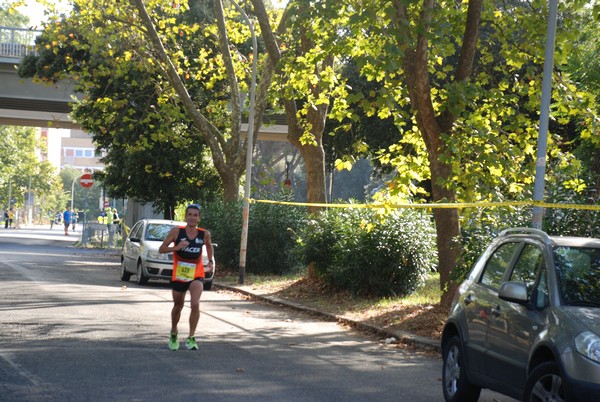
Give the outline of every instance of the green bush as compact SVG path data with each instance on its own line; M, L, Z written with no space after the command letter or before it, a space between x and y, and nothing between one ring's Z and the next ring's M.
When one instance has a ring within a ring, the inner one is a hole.
M464 280L479 257L491 242L503 229L518 227L531 227L533 212L531 207L519 207L481 208L470 212L466 221L461 226L462 246L462 254L458 266L451 272L451 279L459 283ZM600 212L596 211L570 208L547 208L544 213L543 224L543 230L550 235L565 236L600 237L600 227L589 222L597 222L600 217ZM595 200L585 194L579 194L559 184L548 186L546 202L561 204L595 204Z
M349 291L357 295L380 296L401 296L409 294L423 282L427 274L435 269L437 262L435 239L435 232L430 215L417 211L397 210L383 216L372 210L344 209L332 209L319 214L307 224L300 236L298 250L306 264L315 263L315 273L335 288Z
M301 263L294 252L295 234L299 227L304 226L306 213L304 208L285 205L262 203L250 204L246 264L246 272L257 274L283 274L296 271L301 267ZM231 269L237 269L239 265L243 203L239 202L225 204L221 202L215 202L206 205L203 209L201 226L210 230L214 242L218 244L215 255L219 265ZM276 195L276 201L291 201L289 192L283 192Z
M220 200L215 202L207 203L202 206L200 226L208 229L211 233L212 241L218 245L215 249L215 257L218 267L227 269L238 268L239 264L240 244L242 221L242 206L241 202L224 203Z
M599 221L600 215L599 211L568 208L549 208L545 210L543 227L546 232L553 235L588 237L600 237L600 226L594 223ZM597 205L598 200L593 189L588 192L578 193L559 184L550 187L547 191L554 203L566 204Z

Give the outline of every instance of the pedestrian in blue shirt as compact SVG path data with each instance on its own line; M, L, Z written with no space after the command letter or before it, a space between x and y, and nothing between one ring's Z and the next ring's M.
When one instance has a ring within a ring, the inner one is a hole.
M68 236L68 230L71 223L72 213L71 215L70 207L67 207L63 214L64 234Z

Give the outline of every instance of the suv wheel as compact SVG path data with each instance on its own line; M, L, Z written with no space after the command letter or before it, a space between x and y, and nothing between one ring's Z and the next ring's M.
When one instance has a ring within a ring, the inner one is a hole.
M449 339L443 348L443 365L442 380L444 397L447 402L474 402L478 400L482 388L474 386L468 382L466 375L466 370L463 363L462 351L459 337L455 335Z
M531 373L527 381L523 400L527 402L546 401L565 401L565 398L562 378L558 366L555 362L545 362L536 367Z

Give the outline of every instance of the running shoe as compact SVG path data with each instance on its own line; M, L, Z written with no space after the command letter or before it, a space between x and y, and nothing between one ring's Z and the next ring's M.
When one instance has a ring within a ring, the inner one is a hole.
M177 334L171 334L169 340L169 348L173 351L177 351L179 348L179 343Z
M195 337L191 336L192 337L188 337L186 343L186 348L189 350L198 350L198 346L196 342Z

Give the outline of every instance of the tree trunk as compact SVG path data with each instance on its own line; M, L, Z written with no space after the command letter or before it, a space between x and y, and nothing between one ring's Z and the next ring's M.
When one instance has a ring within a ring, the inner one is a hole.
M431 81L429 75L429 48L428 37L432 27L432 15L436 2L432 0L424 0L421 5L418 18L420 29L410 29L409 10L403 1L393 0L396 13L396 25L399 32L399 48L406 49L403 62L410 102L420 131L427 149L430 166L432 186L432 198L434 202L456 202L456 194L448 185L452 179L452 166L441 161L440 157L447 155L448 151L442 135L447 134L451 135L457 116L456 111L451 112L452 108L447 107L438 115L431 98ZM433 212L436 228L440 278L440 285L442 292L441 304L446 307L450 306L457 285L450 280L450 274L457 264L461 252L460 241L460 224L458 210L454 208L446 209L434 208ZM454 76L455 82L463 82L470 79L476 52L483 0L469 0L463 40Z
M322 140L329 105L320 104L308 110L306 118L310 126L316 144L302 144L300 140L304 132L298 121L296 99L290 98L283 99L288 127L288 139L291 144L300 151L305 163L307 182L307 202L312 203L326 203L325 156ZM288 27L285 23L290 15L290 7L286 8L277 29L277 35L273 32L263 0L252 0L256 15L261 28L261 33L268 55L267 62L272 63L273 70L277 71L276 66L281 59L280 47L277 36L282 35ZM315 44L302 32L300 53L304 53L314 48ZM320 66L315 66L315 74L334 66L334 57L326 57ZM321 207L309 207L309 212L317 212ZM316 86L314 91L320 91Z
M239 186L240 176L233 173L227 174L220 174L223 184L223 189L224 193L223 195L223 199L226 203L231 202L237 201L239 198Z
M458 209L454 208L435 208L433 212L437 236L438 259L439 257L438 270L440 274L440 288L442 292L442 297L440 301L442 306L449 308L453 299L457 284L450 280L450 274L456 265L461 254L460 231L460 225ZM433 155L430 159L432 187L432 197L434 202L456 202L455 193L438 183L445 183L450 179L451 167L442 163L437 159L438 155Z
M326 203L325 155L323 146L320 137L317 145L303 145L298 141L290 141L300 152L305 163L307 185L307 203ZM323 208L311 206L307 209L310 214Z

